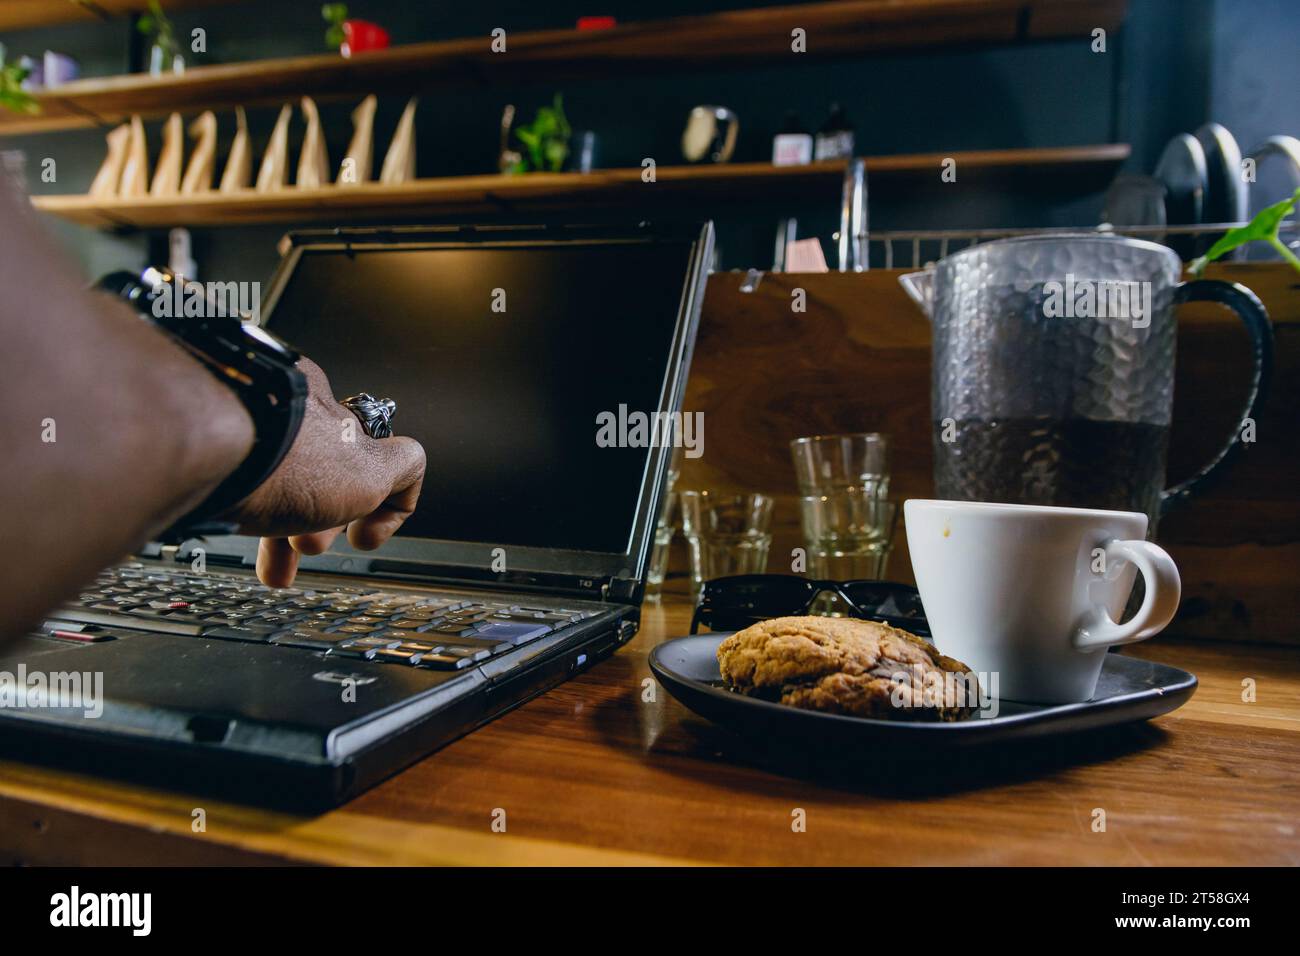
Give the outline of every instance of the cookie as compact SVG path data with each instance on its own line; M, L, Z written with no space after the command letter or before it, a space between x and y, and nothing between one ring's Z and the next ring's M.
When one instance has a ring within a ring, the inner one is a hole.
M978 682L965 664L939 654L927 640L882 623L844 618L805 616L776 618L746 628L725 639L716 650L721 673L730 688L744 694L811 710L879 719L953 721L970 715Z

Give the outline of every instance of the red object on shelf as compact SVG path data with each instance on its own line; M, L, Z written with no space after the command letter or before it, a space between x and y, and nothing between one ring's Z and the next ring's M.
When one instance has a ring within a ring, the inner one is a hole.
M389 34L384 28L372 22L361 20L347 20L342 24L344 40L340 47L340 53L347 58L353 54L383 49L389 46Z
M614 28L617 24L616 19L611 16L584 16L577 19L577 29L580 31L589 31L606 30Z

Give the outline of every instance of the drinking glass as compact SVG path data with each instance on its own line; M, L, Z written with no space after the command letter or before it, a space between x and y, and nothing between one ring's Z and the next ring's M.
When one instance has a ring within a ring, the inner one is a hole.
M670 548L677 520L679 503L675 491L680 472L684 449L682 445L676 445L673 450L666 479L666 484L654 535L654 542L647 574L645 594L647 599L658 599L665 578L670 555Z
M670 554L670 547L674 535L678 509L678 500L672 489L671 481L676 477L670 475L670 483L663 510L654 533L654 542L647 574L645 594L647 599L659 599L665 577Z
M883 578L897 518L897 507L887 500L889 486L888 438L876 432L797 438L791 442L790 448L800 492L801 523L808 558L807 573L818 578L845 581Z
M771 542L770 525L773 500L764 494L733 494L704 491L683 491L680 496L683 532L690 548L692 593L697 594L704 581L724 576L764 573Z
M803 495L824 494L831 491L861 493L869 497L887 498L889 478L887 436L879 433L854 433L795 438L789 445L800 491Z
M897 521L898 509L895 503L886 499L848 493L825 494L801 497L801 515L807 554L807 574L814 578L839 581L860 580L878 580L884 578Z

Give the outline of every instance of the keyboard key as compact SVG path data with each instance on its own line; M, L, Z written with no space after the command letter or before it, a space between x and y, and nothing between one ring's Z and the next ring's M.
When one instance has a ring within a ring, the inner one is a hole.
M513 649L513 644L498 640L483 639L471 636L460 635L440 638L439 643L446 647L461 647L486 650L491 654L501 653Z
M371 647L357 646L340 646L336 645L327 652L329 657L338 657L367 660L375 659L376 649Z
M374 659L384 661L407 664L414 664L420 656L419 653L399 648L384 648L375 650Z
M265 612L252 618L253 622L282 627L287 627L296 621L298 615L292 615L275 612Z
M473 636L481 639L498 641L518 645L536 639L548 633L553 629L547 624L543 623L526 624L522 623L510 623L493 621L481 625L473 632Z
M435 633L441 635L453 635L468 634L473 632L473 626L465 624L452 624L447 623L436 625L431 628L416 633Z
M396 649L410 651L414 653L436 653L441 651L445 645L439 644L433 644L422 642L404 642Z
M326 623L330 624L339 623L347 618L334 612L328 611L318 611L307 614L303 619L308 621L321 622L323 627Z
M394 648L398 646L403 642L399 639L387 639L376 636L365 636L363 637L352 637L338 646L349 646L383 648Z
M516 614L503 612L492 615L488 620L528 624L545 626L548 630L553 629L553 625L531 614Z
M467 647L451 645L447 645L442 649L441 654L445 656L463 658L472 662L476 662L487 659L492 655L487 649L481 648Z
M346 624L332 628L340 633L355 634L366 634L378 631L380 628L374 625L366 624Z
M203 631L203 625L200 621L174 619L161 615L149 615L134 613L120 613L82 608L63 608L50 613L50 619L57 621L70 621L89 624L94 624L159 633L167 633L185 636L197 636Z
M418 596L400 596L392 595L373 602L370 604L371 609L382 609L391 612L407 607L418 604L422 599Z
M473 662L467 658L435 653L422 655L415 662L417 666L440 670L462 670L471 666Z
M402 620L409 621L413 621L419 624L426 624L441 619L446 616L445 612L425 611L418 608L414 609L407 609L402 612Z
M426 598L411 610L428 611L448 611L468 606L470 602L464 600L452 598Z
M493 612L484 610L480 611L472 612L467 611L454 613L448 620L457 623L476 623L487 620L491 617Z
M202 616L201 619L206 622L215 625L231 625L240 624L247 620L253 619L253 615L242 612L220 612L220 613Z
M378 628L369 636L387 641L396 641L400 643L406 643L419 640L425 636L421 633L412 632L408 630L381 628ZM423 642L427 643L438 643L435 639L431 637Z
M352 638L348 635L333 634L318 630L307 628L295 628L287 631L282 631L270 637L270 643L314 650L329 650Z

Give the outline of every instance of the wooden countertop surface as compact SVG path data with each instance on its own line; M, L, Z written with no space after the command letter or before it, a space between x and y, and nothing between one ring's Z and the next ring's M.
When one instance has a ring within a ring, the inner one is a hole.
M990 751L918 770L849 777L829 771L809 776L769 766L746 745L688 711L648 679L647 652L660 640L687 632L688 609L683 596L669 594L661 604L647 604L638 638L608 661L431 756L340 809L315 817L299 817L0 761L0 861L7 863L104 864L180 863L497 864L1006 864L1259 865L1300 863L1300 660L1292 648L1158 639L1129 650L1197 673L1201 685L1188 705L1152 722L1005 752ZM493 832L494 810L505 810L506 833ZM193 833L194 809L204 809L206 831ZM791 828L796 808L805 812L806 832ZM1243 702L1243 681L1254 681L1255 702ZM1096 809L1105 810L1106 830L1093 832Z

